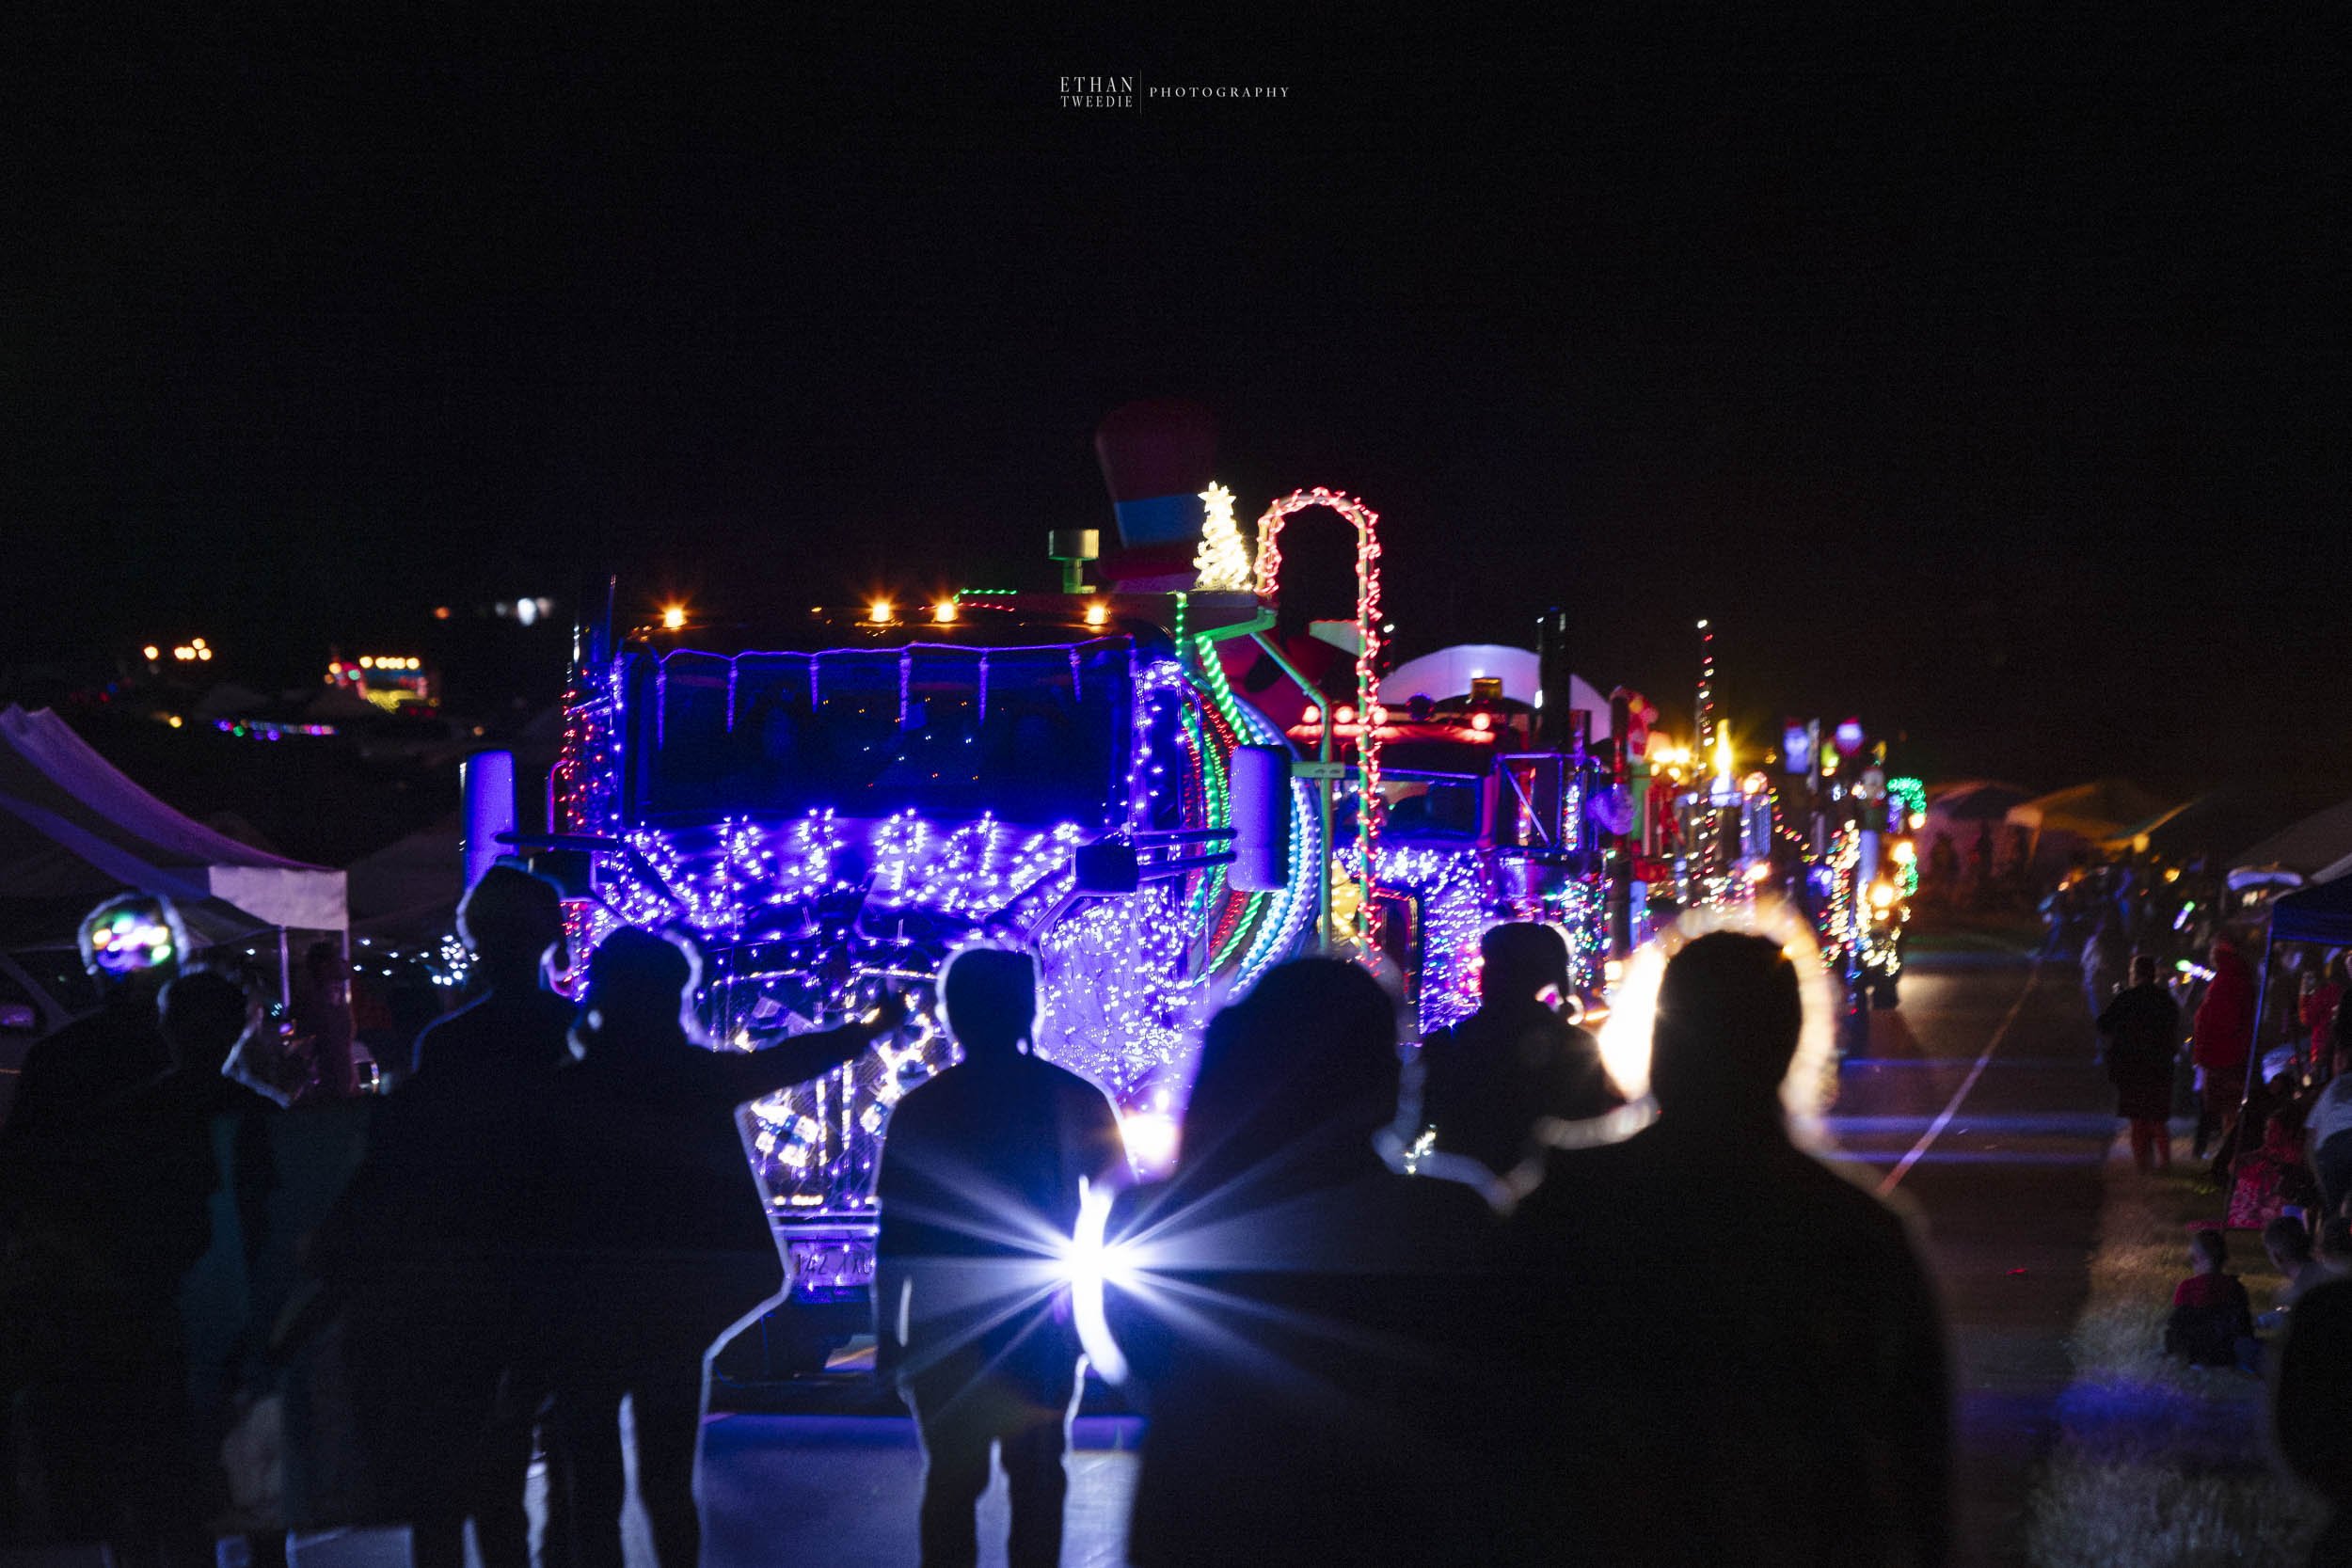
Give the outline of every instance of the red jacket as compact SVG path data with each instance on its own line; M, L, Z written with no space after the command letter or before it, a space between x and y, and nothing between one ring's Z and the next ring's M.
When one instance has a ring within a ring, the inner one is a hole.
M2256 982L2249 963L2233 950L2224 949L2219 956L2217 971L2195 1015L2192 1038L2192 1062L2209 1069L2243 1069L2251 1052L2255 1031Z

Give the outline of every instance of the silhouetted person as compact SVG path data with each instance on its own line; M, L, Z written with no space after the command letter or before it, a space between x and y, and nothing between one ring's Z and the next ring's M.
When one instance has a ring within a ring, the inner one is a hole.
M516 1127L538 1115L559 1067L573 1060L568 1037L577 1008L546 987L546 963L565 941L560 891L551 881L516 866L501 864L490 868L467 895L458 912L458 932L472 957L478 999L416 1036L409 1076L387 1107L376 1148L408 1168L407 1193L433 1199L472 1241L472 1259L455 1265L486 1272L453 1281L456 1341L418 1347L448 1382L449 1446L438 1452L447 1471L420 1491L412 1515L411 1552L418 1568L463 1568L465 1521L472 1518L485 1568L528 1568L531 1559L525 1492L535 1425L550 1377L533 1328L498 1282L498 1261L532 1238L537 1220L521 1195L538 1188L523 1164L543 1148L514 1136ZM564 1560L561 1486L551 1487L548 1562Z
M2339 1277L2334 1269L2315 1256L2313 1235L2301 1219L2283 1213L2265 1224L2262 1237L2265 1253L2284 1282L2273 1299L2273 1307L2256 1318L2255 1328L2267 1334L2287 1327L2294 1307L2312 1291Z
M1468 1019L1428 1036L1422 1048L1423 1069L1422 1122L1435 1129L1437 1150L1475 1160L1493 1175L1507 1174L1535 1148L1531 1132L1539 1119L1581 1120L1605 1114L1623 1102L1601 1063L1597 1042L1589 1033L1569 1023L1542 998L1547 990L1562 1000L1570 993L1567 948L1559 932L1547 925L1516 922L1494 926L1482 936L1482 1006Z
M1000 1448L1011 1505L1009 1561L1018 1568L1059 1563L1066 1481L1063 1465L1067 1420L1076 1388L1079 1349L1060 1297L1059 1258L1078 1221L1082 1188L1117 1186L1128 1168L1115 1112L1099 1088L1031 1052L1037 1016L1035 963L1026 954L975 947L954 956L942 972L939 989L948 1027L964 1059L910 1092L890 1116L879 1183L878 1354L914 1412L927 1458L919 1532L924 1568L961 1568L977 1561L975 1507L989 1481L992 1447Z
M381 997L381 1017L359 1034L358 1039L377 1064L380 1090L387 1092L406 1082L414 1069L417 1041L423 1032L444 1017L448 989L436 983L421 964L404 960L385 983Z
M2250 966L2229 937L2216 936L2208 955L2215 974L2196 1012L2192 1031L2192 1061L2200 1071L2201 1106L2226 1143L2235 1128L2249 1086L2246 1078L2255 1037L2256 978ZM2199 1152L2204 1151L2201 1135Z
M1512 1217L1513 1280L1503 1315L1507 1395L1501 1404L1519 1561L1938 1564L1948 1554L1950 1441L1946 1361L1935 1296L1898 1214L1790 1142L1782 1091L1801 1034L1803 1006L1795 967L1773 941L1722 931L1692 940L1668 963L1659 996L1651 1073L1659 1120L1617 1146L1554 1152L1543 1181ZM1692 1259L1692 1216L1704 1217L1705 1258Z
M2176 1053L2180 1037L2179 1007L2166 989L2157 983L2154 958L2141 954L2131 958L2128 985L2097 1014L2097 1028L2104 1040L2106 1070L2117 1094L2117 1115L2129 1123L2131 1148L2139 1171L2169 1170L2171 1163L2169 1129Z
M1929 854L1927 880L1931 900L1940 907L1954 907L1958 905L1961 875L1960 858L1949 832L1939 832Z
M355 1033L350 992L351 974L339 942L320 941L308 947L291 988L295 1032L307 1041L313 1072L314 1091L338 1100L358 1093L353 1048Z
M2280 1356L2273 1391L2273 1423L2279 1452L2289 1468L2328 1501L2330 1517L2309 1560L2313 1568L2342 1568L2352 1563L2352 1424L2344 1418L2352 1404L2352 1282L2339 1281L2313 1287L2297 1301Z
M543 1185L528 1294L539 1330L554 1341L558 1449L570 1497L573 1560L582 1568L621 1568L625 1486L618 1411L625 1396L633 1402L638 1485L661 1568L695 1568L701 1546L693 1478L707 1354L714 1342L781 1292L786 1277L765 1199L745 1154L737 1109L848 1063L904 1019L903 1003L889 997L869 1020L743 1052L705 1047L687 1018L700 967L689 950L668 938L626 927L608 937L595 954L575 1040L582 1059L555 1074L546 1159L533 1164Z
M201 1197L189 1225L187 1191L202 1184L198 1173L163 1168L184 1146L150 1147L139 1101L173 1062L159 1025L158 995L184 959L186 936L167 899L128 893L103 902L84 919L79 935L83 960L103 991L100 1011L54 1032L27 1052L12 1113L0 1136L0 1388L12 1407L6 1433L23 1445L9 1459L4 1500L20 1539L107 1542L118 1562L182 1562L211 1543L192 1541L177 1494L185 1444L185 1361L176 1303L180 1278L203 1248Z
M181 1440L177 1463L169 1471L176 1530L191 1561L208 1562L214 1546L208 1524L229 1502L218 1454L238 1410L236 1398L262 1371L270 1323L254 1292L277 1184L270 1133L279 1104L225 1073L231 1055L259 1020L259 1007L242 982L219 971L195 968L172 979L163 991L160 1025L176 1065L136 1095L134 1113L140 1125L139 1166L157 1216L179 1231L169 1250L193 1260L178 1284L177 1300L186 1363L185 1405L173 1414ZM282 1531L247 1536L248 1555L255 1564L284 1561Z
M10 1135L44 1133L86 1117L133 1086L167 1069L172 1062L158 1027L158 999L165 985L179 972L186 957L186 938L175 910L166 898L128 892L106 900L86 916L77 934L84 965L101 990L99 1011L61 1026L27 1050L6 1127Z
M1359 967L1311 958L1280 966L1209 1025L1184 1123L1181 1162L1169 1180L1125 1195L1111 1216L1120 1254L1106 1317L1150 1416L1130 1521L1129 1561L1140 1565L1493 1563L1488 1456L1472 1435L1493 1418L1481 1375L1493 1351L1482 1331L1496 1217L1470 1187L1394 1171L1375 1146L1395 1119L1401 1072L1395 1004Z
M2200 1228L2188 1238L2192 1274L2177 1285L2164 1336L2164 1351L2200 1366L2254 1366L2257 1356L2250 1300L2239 1276L2227 1273L2227 1239L2218 1228Z
M2103 917L2097 921L2079 954L2082 981L2089 1014L2094 1021L2101 1016L2125 976L2130 952L2117 921Z

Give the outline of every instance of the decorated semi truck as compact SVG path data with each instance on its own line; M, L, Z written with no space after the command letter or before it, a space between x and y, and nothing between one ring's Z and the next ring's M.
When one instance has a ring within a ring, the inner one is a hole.
M752 1156L789 1244L802 1329L787 1363L802 1367L864 1321L881 1141L895 1101L953 1059L930 991L946 955L976 940L1018 945L1037 955L1042 978L1041 1053L1101 1084L1119 1104L1132 1154L1147 1167L1168 1153L1199 1027L1217 1000L1299 949L1316 914L1312 870L1327 858L1309 784L1291 779L1283 736L1226 685L1214 642L1264 624L1253 594L965 595L905 614L879 603L774 626L704 625L681 613L584 644L571 684L544 849L573 858L571 919L581 952L619 923L686 930L705 952L702 1023L718 1048L749 1048L773 1033L833 1022L892 989L916 1005L909 1028L849 1068L752 1106L744 1127Z
M970 593L911 609L881 601L769 623L715 623L675 606L629 629L582 628L539 851L563 863L576 952L622 924L684 930L706 955L699 1014L715 1049L749 1049L778 1033L830 1024L893 990L914 1004L910 1026L850 1067L748 1108L743 1132L793 1262L792 1300L765 1331L768 1370L808 1370L866 1322L878 1167L892 1105L954 1059L930 988L948 953L981 940L1033 952L1041 972L1040 1053L1098 1083L1118 1104L1131 1157L1146 1172L1170 1160L1200 1028L1216 1006L1275 964L1317 942L1391 973L1431 1028L1476 1006L1478 938L1498 918L1550 919L1568 934L1585 990L1598 992L1608 841L1590 807L1607 779L1580 728L1538 724L1531 706L1484 689L1383 705L1375 514L1336 491L1298 491L1267 510L1249 552L1231 521L1231 493L1209 485L1198 574L1089 592L1079 570L1092 541L1056 539L1069 591L1056 594ZM1341 654L1278 622L1282 519L1326 507L1356 530L1359 602Z

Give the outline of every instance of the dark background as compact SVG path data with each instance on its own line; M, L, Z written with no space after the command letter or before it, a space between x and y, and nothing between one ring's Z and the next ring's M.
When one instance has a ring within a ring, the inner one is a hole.
M1860 32L1707 14L1523 37L1254 31L1196 49L1162 36L1045 42L675 32L656 17L581 34L491 38L421 10L328 38L264 19L91 31L26 52L13 71L0 657L20 669L201 632L241 680L316 681L326 647L414 638L433 605L554 594L614 569L628 610L680 594L710 611L1049 580L1047 529L1110 523L1089 435L1126 399L1177 393L1209 405L1245 518L1295 485L1352 489L1382 511L1401 654L1470 639L1524 641L1545 604L1571 607L1581 670L1687 709L1699 614L1717 622L1725 705L1748 734L1813 712L1909 736L1915 767L2053 784L2120 770L2162 787L2268 769L2324 777L2352 768L2344 675L2344 144L2328 107L2343 58L2310 11L2183 21L2137 8L2106 28L1881 18ZM1288 99L1061 110L1060 75L1288 87Z

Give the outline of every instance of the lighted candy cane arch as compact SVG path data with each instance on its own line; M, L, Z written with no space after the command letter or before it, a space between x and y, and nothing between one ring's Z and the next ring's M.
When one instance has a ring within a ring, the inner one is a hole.
M1378 514L1355 498L1319 486L1296 491L1274 502L1259 520L1254 588L1263 600L1278 599L1281 561L1279 539L1286 518L1295 512L1323 506L1344 516L1356 531L1358 649L1356 655L1357 707L1360 722L1359 748L1359 843L1363 869L1363 895L1366 907L1372 895L1376 835L1382 804L1379 787L1377 703L1380 640L1380 596ZM1327 711L1321 716L1325 725L1335 725L1336 718Z

